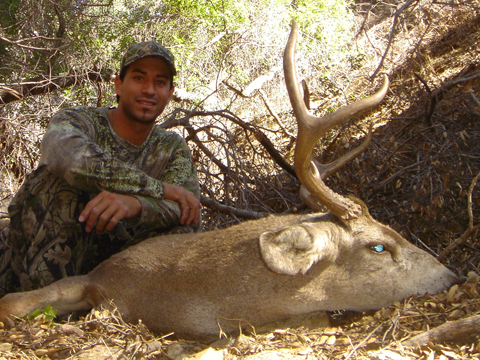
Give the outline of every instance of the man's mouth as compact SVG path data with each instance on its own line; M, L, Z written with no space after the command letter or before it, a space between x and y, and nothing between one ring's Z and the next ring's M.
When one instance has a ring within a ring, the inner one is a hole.
M148 106L150 107L155 106L156 102L147 100L138 100L136 101L142 105Z

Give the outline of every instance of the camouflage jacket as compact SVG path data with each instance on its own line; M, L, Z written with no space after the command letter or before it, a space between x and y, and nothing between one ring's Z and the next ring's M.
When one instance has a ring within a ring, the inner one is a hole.
M164 191L162 182L182 186L193 193L199 198L200 194L199 185L195 167L191 160L191 156L185 140L176 133L154 126L146 140L140 146L136 146L120 137L111 127L107 108L75 107L59 111L51 120L42 142L40 166L45 165L51 173L66 180L70 185L93 194L106 190L111 192L136 196L143 206L139 224L161 227L170 227L178 225L181 213L179 203L163 199Z

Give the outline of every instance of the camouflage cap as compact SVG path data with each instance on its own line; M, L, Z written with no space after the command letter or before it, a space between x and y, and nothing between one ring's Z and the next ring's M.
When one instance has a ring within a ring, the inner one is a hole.
M128 66L134 62L140 59L147 57L158 57L162 59L167 65L171 72L172 76L176 76L176 71L174 63L174 57L172 53L167 49L163 46L153 41L146 42L142 42L132 45L125 53L121 63L120 69L120 73Z

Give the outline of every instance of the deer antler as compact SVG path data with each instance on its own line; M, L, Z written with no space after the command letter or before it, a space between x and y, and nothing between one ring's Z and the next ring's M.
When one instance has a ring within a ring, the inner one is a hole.
M321 136L334 127L346 121L357 113L370 109L382 101L388 89L388 79L385 74L380 90L371 96L360 100L323 117L317 117L309 114L301 95L297 77L295 59L295 50L297 39L298 27L297 22L293 21L291 33L284 54L284 70L287 89L298 125L298 133L295 150L294 161L295 170L300 181L307 191L321 204L328 208L331 213L338 217L345 219L355 218L361 215L361 207L353 201L334 192L324 184L321 173L331 172L343 165L365 149L368 139L360 146L361 150L355 149L333 163L329 165L321 165L313 159L312 154L317 142Z

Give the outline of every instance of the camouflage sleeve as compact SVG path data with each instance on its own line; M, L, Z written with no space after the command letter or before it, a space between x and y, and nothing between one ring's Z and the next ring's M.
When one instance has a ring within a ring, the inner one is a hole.
M173 150L164 172L161 176L161 180L166 183L181 186L190 191L198 198L200 198L200 192L199 183L195 167L191 160L190 151L184 139L178 135L172 134L175 141L168 143ZM173 225L177 225L181 215L180 205L176 202L167 200L159 200L151 197L137 196L142 204L142 213L140 223L155 225L160 223L164 227L170 227Z

